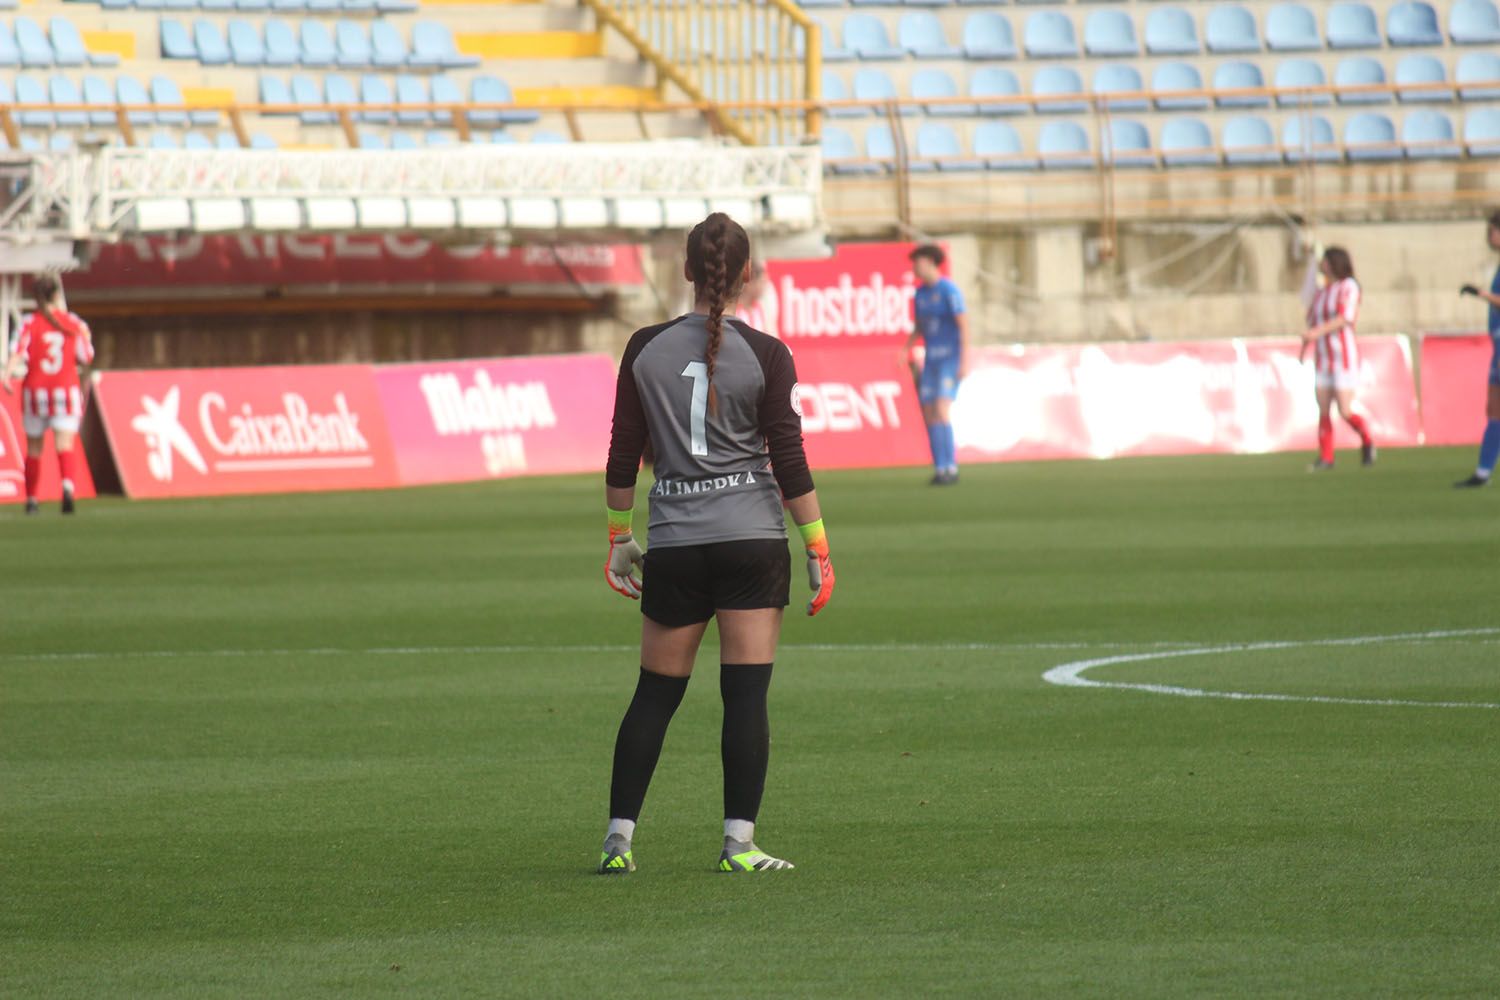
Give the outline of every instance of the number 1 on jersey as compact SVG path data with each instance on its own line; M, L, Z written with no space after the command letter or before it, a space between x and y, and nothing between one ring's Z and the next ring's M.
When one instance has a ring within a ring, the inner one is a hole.
M708 455L706 423L709 383L707 365L701 361L692 361L687 364L681 375L693 380L690 414L691 455L700 457Z

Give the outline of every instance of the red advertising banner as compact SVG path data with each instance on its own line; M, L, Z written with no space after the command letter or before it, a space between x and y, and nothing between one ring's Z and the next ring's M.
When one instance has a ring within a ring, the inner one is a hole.
M757 308L766 332L779 336L795 350L802 346L843 347L880 344L898 347L912 330L912 300L917 284L908 259L913 243L853 243L839 245L833 257L821 260L767 261L768 290L751 308Z
M608 444L616 377L615 363L603 354L383 366L375 370L375 380L389 425L401 483L405 485L473 480L516 475L602 471Z
M537 286L607 286L638 285L644 280L639 248L632 245L566 246L503 247L486 244L469 247L446 246L414 235L345 234L335 235L149 236L100 247L88 269L68 275L69 291L176 286L300 286L335 284Z
M1491 362L1492 344L1488 335L1426 335L1422 336L1420 373L1423 428L1427 445L1453 445L1478 444L1485 425L1488 370Z
M395 460L371 369L367 366L310 366L296 367L109 372L96 375L94 393L125 492L132 497L168 497L393 487L398 481Z
M0 503L19 503L25 500L24 465L27 445L20 406L20 386L17 382L11 394L0 393ZM44 501L60 499L61 489L53 436L49 431L45 438L45 447L41 465L41 476L38 486L38 499ZM81 460L76 463L75 496L81 499L94 497L94 486L86 462ZM81 442L74 447L81 450Z
M920 464L928 460L928 448L922 415L913 381L895 346L872 347L867 345L800 349L793 355L798 377L797 395L803 419L803 435L810 463L814 469L894 466Z

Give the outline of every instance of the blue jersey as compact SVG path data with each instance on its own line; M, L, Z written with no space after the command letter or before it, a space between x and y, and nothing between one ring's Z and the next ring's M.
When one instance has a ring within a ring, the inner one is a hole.
M1488 311L1488 328L1490 336L1496 343L1497 350L1500 350L1500 307L1490 303ZM1497 268L1491 287L1491 292L1496 295L1500 295L1500 268Z
M915 329L923 338L928 359L938 359L959 356L961 343L957 317L965 312L963 297L956 284L944 276L931 285L919 286L915 292L914 301Z

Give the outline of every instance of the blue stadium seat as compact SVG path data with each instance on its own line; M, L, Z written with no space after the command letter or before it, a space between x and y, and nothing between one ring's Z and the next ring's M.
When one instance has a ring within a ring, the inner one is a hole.
M305 74L295 74L290 81L290 87L292 102L301 105L312 105L324 103L324 96L318 78ZM301 111L299 115L300 121L306 124L322 124L331 123L337 119L333 112L319 111Z
M845 7L847 0L798 0L798 5L804 8L827 7Z
M270 6L270 0L236 0L236 8L241 11L258 12L263 12L269 10Z
M314 19L307 19L302 22L299 31L299 37L301 49L301 65L312 68L327 67L334 65L337 59L337 51L333 38L324 22Z
M885 122L876 122L865 131L865 153L867 159L880 161L893 167L896 157L896 148L894 138L889 125Z
M1326 35L1329 47L1335 49L1372 49L1381 47L1382 41L1376 16L1372 8L1361 2L1340 2L1333 5L1329 10L1326 21Z
M1072 58L1080 55L1072 21L1066 14L1050 10L1033 13L1027 19L1024 32L1024 47L1027 55L1033 58Z
M55 105L72 104L82 104L82 96L77 86L69 77L55 73L48 81L48 93L50 101ZM55 113L54 120L56 126L65 128L72 127L82 127L88 124L87 112L72 110L62 110Z
M155 114L148 108L152 101L146 89L134 76L120 75L115 79L115 94L117 103L132 108L142 108L142 110L131 110L128 116L132 125L145 125L155 122Z
M1075 121L1049 121L1042 126L1038 139L1038 152L1043 169L1089 169L1095 165L1087 132Z
M899 100L899 95L895 83L887 73L875 67L863 67L856 72L853 81L852 93L855 99L863 101L887 103ZM900 109L900 113L906 115L917 114L917 109L911 105Z
M988 66L977 69L971 76L967 96L981 98L992 98L1020 96L1022 92L1017 77L1010 70L998 67ZM1000 103L978 104L978 113L987 116L1024 114L1029 108L1022 102Z
M1317 19L1308 8L1298 3L1281 3L1269 10L1266 21L1266 40L1268 48L1273 51L1310 51L1322 49L1322 43L1318 31Z
M1442 112L1432 109L1422 109L1408 113L1402 127L1401 139L1408 159L1459 159L1461 152L1451 120Z
M1061 95L1084 95L1085 89L1081 77L1073 67L1049 65L1039 67L1033 76L1031 92L1034 97L1053 97ZM1073 113L1088 110L1088 104L1085 100L1047 100L1034 102L1037 112L1042 114Z
M164 75L155 75L149 82L151 103L156 106L155 119L158 124L169 125L201 124L216 124L219 117L218 112L207 110L186 112L179 110L161 110L162 107L180 107L186 103L182 92L176 80Z
M337 49L337 64L343 68L361 68L369 66L373 55L367 33L361 25L353 21L341 20L335 25L335 37Z
M965 56L971 59L1014 59L1017 53L1010 22L1002 15L992 11L972 13L964 23L962 43Z
M1273 81L1275 89L1295 92L1278 95L1277 101L1278 105L1295 107L1328 105L1333 102L1329 93L1295 93L1299 88L1326 87L1327 81L1321 64L1311 59L1287 59L1278 64Z
M927 11L913 11L903 14L898 24L898 44L908 53L918 58L927 59L957 58L962 55L962 49L948 42L941 24L935 15Z
M1436 12L1432 6L1420 0L1406 0L1391 7L1386 15L1386 34L1391 46L1433 46L1443 44L1443 38L1440 32Z
M1286 160L1291 163L1305 162L1310 159L1315 162L1336 162L1341 158L1331 123L1322 116L1299 116L1288 116L1283 128L1282 145Z
M406 44L399 31L392 23L384 19L378 19L371 23L370 35L373 65L381 67L399 67L407 64L409 55Z
M390 138L390 148L394 150L412 150L420 148L418 141L408 132L403 131L393 132Z
M47 148L53 152L68 152L74 148L74 140L72 134L65 132L54 132L48 138Z
M1397 65L1393 81L1399 85L1446 84L1446 70L1443 62L1433 56L1425 54L1411 54L1402 58ZM1403 89L1397 91L1397 99L1403 102L1428 102L1445 103L1451 100L1451 91L1444 89Z
M412 30L411 55L409 62L413 66L460 68L477 66L480 62L479 58L459 53L447 24L433 21L416 22Z
M915 71L911 80L911 94L913 98L924 101L936 98L956 98L960 96L956 82L950 74L943 70L931 68ZM923 109L929 116L973 116L976 112L976 105L968 103L946 103L924 104Z
M173 18L162 18L159 24L162 56L167 59L195 60L197 56L196 48L189 33L182 23Z
M853 164L859 157L852 134L839 127L825 125L822 130L821 139L821 150L825 165L836 174L868 172Z
M365 151L378 151L390 149L387 139L382 135L369 129L360 129L358 135L358 149Z
M1118 167L1155 167L1156 159L1151 147L1150 133L1140 122L1126 119L1111 118L1105 138L1104 147L1101 151L1101 159Z
M1118 93L1140 93L1147 90L1138 69L1132 63L1108 63L1097 68L1091 82L1091 89L1096 95ZM1113 98L1104 103L1114 111L1140 111L1149 109L1149 100L1139 97L1126 98Z
M175 150L180 148L176 135L172 133L153 133L148 142L148 148L155 150Z
M50 103L46 86L39 80L28 74L22 74L14 77L15 97L18 104L37 104L44 105ZM20 125L24 127L51 127L55 121L52 111L21 111L17 116Z
M375 0L342 0L340 10L345 13L373 13L376 7Z
M1387 82L1383 65L1374 58L1359 56L1345 58L1336 66L1334 79L1335 87L1342 88L1382 85ZM1388 104L1391 98L1388 92L1373 91L1345 93L1341 91L1336 95L1340 104Z
M277 144L273 138L263 133L253 133L251 136L251 148L255 150L274 150L278 148Z
M26 67L51 67L54 63L54 55L51 44L42 28L32 18L22 16L13 19L12 26L19 53L19 64Z
M1500 44L1500 11L1492 0L1455 0L1449 11L1449 36L1454 43L1463 45L1484 44Z
M943 172L970 171L984 169L984 163L982 159L964 155L963 147L953 129L947 123L925 122L918 129L916 139L916 153L918 160L929 162Z
M1145 22L1145 48L1149 55L1190 55L1200 53L1196 24L1191 15L1180 7L1162 7L1151 10Z
M193 40L199 62L206 66L225 65L230 62L231 54L223 36L217 26L212 22L198 18L193 25Z
M360 102L354 86L347 77L337 74L324 74L323 79L324 98L328 104L347 105L356 105ZM352 116L357 121L359 117L357 113Z
M453 79L445 74L439 74L430 78L431 99L433 103L459 105L465 103L461 88ZM433 113L432 117L437 124L452 125L453 116L451 111L441 110ZM535 112L521 113L521 120L532 121L539 117Z
M1500 98L1500 56L1492 52L1470 52L1461 57L1456 67L1454 79L1460 85L1459 95L1465 101Z
M112 109L115 103L113 89L109 83L97 75L87 73L82 80L82 98L85 103L101 109L89 112L88 119L90 125L113 125L116 121L116 117Z
M384 77L366 74L360 78L360 103L367 105L392 105L395 99L390 86ZM388 110L375 110L361 113L360 118L365 121L389 124L393 119L393 113Z
M1084 48L1088 55L1101 57L1136 56L1140 51L1133 22L1127 14L1114 9L1099 9L1091 12L1085 21Z
M1281 163L1281 153L1269 123L1259 116L1247 115L1229 119L1224 125L1220 136L1226 163L1232 165L1259 165Z
M853 14L843 21L843 46L857 57L868 60L901 59L904 54L903 50L891 43L883 22L876 17L866 14Z
M1464 128L1464 144L1470 156L1483 157L1500 156L1500 108L1490 107L1470 108L1466 113Z
M838 101L852 99L842 76L836 72L825 67L821 73L821 84L820 91L822 99L829 101ZM831 107L825 112L832 117L860 117L871 113L866 109L855 107Z
M1213 53L1259 52L1261 46L1255 19L1249 10L1236 4L1221 4L1210 8L1205 21L1205 40L1208 50Z
M983 158L988 169L995 170L1035 170L1038 166L1037 158L1026 155L1020 137L1008 123L995 121L983 122L975 128L973 139L973 150L976 156Z
M423 134L422 141L427 148L437 148L457 145L457 138L452 132L439 130L428 130Z
M1262 89L1266 86L1259 64L1243 61L1223 62L1216 68L1213 80L1213 87L1216 91L1231 90ZM1258 108L1267 107L1271 101L1264 95L1226 95L1215 97L1217 106L1228 108Z
M48 31L56 65L77 67L91 64L102 65L117 63L118 57L111 56L103 59L91 57L87 51L77 28L66 17L54 16L48 21Z
M430 103L431 97L425 78L404 74L397 77L395 81L395 97L398 104L409 105L418 105ZM396 120L402 124L424 124L431 120L431 114L423 109L412 111L398 111Z
M20 65L20 53L9 23L0 20L0 68L14 67Z
M825 62L848 61L855 58L855 54L848 48L836 41L830 27L825 23L819 21L819 28L821 36L821 49L822 57ZM805 51L805 45L803 41L803 33L799 31L794 36L794 48L797 55L802 56Z
M1344 142L1349 161L1371 162L1401 159L1402 153L1394 125L1388 117L1378 112L1363 112L1353 116L1346 121L1344 129Z
M220 150L237 150L242 148L238 138L235 133L226 131L221 131L214 137L214 147Z
M187 150L202 151L214 149L213 143L208 138L197 132L188 132L183 137L183 148Z
M475 103L507 104L514 103L514 96L507 82L500 78L489 75L481 75L472 80L470 86L470 100ZM537 121L540 116L537 111L517 109L508 111L488 112L496 122L511 124L528 124ZM471 120L476 120L477 114L471 114Z
M1157 110L1199 110L1209 108L1209 98L1195 94L1191 96L1160 96L1170 95L1174 92L1195 92L1204 90L1203 80L1195 66L1185 63L1167 62L1158 65L1153 73L1151 89L1159 95L1154 99Z
M259 33L253 25L241 19L231 19L227 25L228 43L233 64L240 66L253 67L262 65L265 60L265 48Z
M278 76L263 73L258 80L258 101L263 104L289 104L293 103L290 90L285 80Z
M296 36L289 24L285 21L277 18L273 18L265 21L265 64L269 66L295 66L300 60L300 51Z

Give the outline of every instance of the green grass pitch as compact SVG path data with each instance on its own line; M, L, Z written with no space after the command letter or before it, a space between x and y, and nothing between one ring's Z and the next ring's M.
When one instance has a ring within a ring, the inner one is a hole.
M717 670L711 641L672 730L634 842L639 872L621 880L591 875L603 829L612 738L635 681L638 610L605 587L601 482L596 476L384 493L151 503L89 502L75 521L0 511L5 566L0 654L0 994L66 997L436 996L781 997L1363 995L1492 995L1500 981L1500 710L1296 701L1235 701L1048 685L1042 674L1072 660L1186 647L1500 628L1500 491L1452 491L1473 457L1469 449L1388 452L1378 467L1307 476L1304 456L1188 458L971 467L957 490L930 490L920 470L822 474L820 482L839 585L824 617L789 616L772 692L773 754L758 840L800 865L792 874L720 876ZM1394 701L1500 703L1500 631L1346 646L1295 645L1099 666L1086 677L1227 691Z

